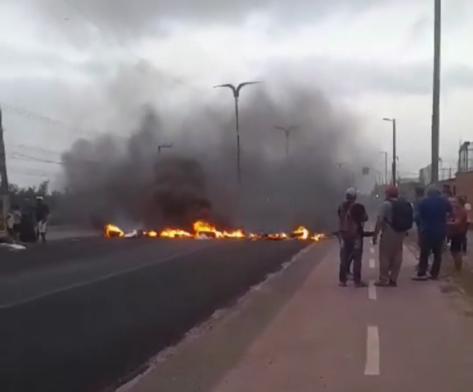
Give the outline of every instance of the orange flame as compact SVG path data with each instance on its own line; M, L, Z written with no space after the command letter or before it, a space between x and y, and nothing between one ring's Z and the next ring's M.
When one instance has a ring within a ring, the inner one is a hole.
M247 237L245 236L244 232L240 229L232 231L225 231L223 232L223 236L224 238L237 239L243 239Z
M197 238L223 238L224 234L220 231L217 230L215 226L210 224L210 223L203 221L196 221L193 225L193 227L195 234Z
M288 239L288 235L287 234L282 232L283 233L278 233L268 234L267 238L270 240L284 240Z
M302 226L300 226L293 232L293 236L298 239L303 240L308 240L310 235L310 233L308 229Z
M159 235L159 233L153 230L151 231L150 231L144 234L148 237L151 238L157 238Z
M105 236L108 238L121 238L125 236L125 233L118 227L114 225L110 224L107 224L105 228Z
M319 242L324 239L328 237L325 234L321 233L318 234L316 234L312 235L310 239L316 242Z
M162 238L174 239L177 238L191 238L192 234L186 231L178 229L166 229L160 232L159 236Z
M167 228L159 232L154 230L142 232L144 237L151 238L180 239L184 238L203 239L248 239L253 241L260 240L266 240L281 241L290 239L305 240L310 240L315 242L319 242L328 237L324 233L311 233L305 226L300 226L290 234L284 232L265 234L247 233L242 229L219 231L216 226L205 221L200 220L193 223L193 232L189 232L178 228ZM104 228L106 238L128 238L139 237L140 232L136 230L128 234L115 225L109 224Z

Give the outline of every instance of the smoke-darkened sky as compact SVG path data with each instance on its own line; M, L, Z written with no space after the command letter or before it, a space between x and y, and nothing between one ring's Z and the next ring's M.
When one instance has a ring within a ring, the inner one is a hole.
M284 99L291 100L285 89L301 87L319 91L343 119L348 112L358 139L373 147L369 163L383 168L382 154L376 155L376 151L390 149L389 124L380 121L384 116L397 117L399 124L399 149L401 174L410 176L429 161L429 142L431 101L433 0L326 1L298 0L287 2L269 0L228 2L213 0L198 1L104 0L5 0L0 3L0 47L2 51L2 64L0 68L0 100L5 112L5 125L12 181L23 184L36 183L45 177L51 178L62 171L61 165L29 160L17 154L60 162L62 153L79 136L108 132L124 136L137 127L141 119L137 114L146 103L156 107L165 127L179 129L196 115L210 124L227 121L231 115L231 100L211 88L215 83L263 78L266 90L284 107ZM473 4L467 0L444 1L442 126L441 155L446 165L455 164L458 141L468 139L471 120L468 108L473 96L473 58L469 36L473 35ZM297 120L285 118L280 120L289 123Z

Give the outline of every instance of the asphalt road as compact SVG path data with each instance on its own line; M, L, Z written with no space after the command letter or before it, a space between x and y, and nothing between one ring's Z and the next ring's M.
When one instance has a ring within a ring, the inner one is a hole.
M156 362L154 369L119 392L175 392L188 391L211 392L289 392L379 392L442 392L446 391L471 392L473 383L473 302L455 283L455 279L449 278L452 263L446 253L441 281L416 282L411 280L417 261L412 252L405 248L403 269L397 287L379 288L373 285L378 273L379 263L377 250L366 241L363 262L363 276L371 285L366 288L355 288L351 281L348 287L342 288L337 285L338 243L327 241L298 256L298 260L282 273L252 291L224 317L217 320L196 339L183 340L164 361Z
M101 391L136 373L157 352L180 339L186 331L207 318L217 309L230 303L241 295L251 286L263 280L266 275L279 269L281 265L306 245L299 242L242 242L125 240L111 241L90 238L59 241L15 253L0 248L0 388L1 392L42 391Z

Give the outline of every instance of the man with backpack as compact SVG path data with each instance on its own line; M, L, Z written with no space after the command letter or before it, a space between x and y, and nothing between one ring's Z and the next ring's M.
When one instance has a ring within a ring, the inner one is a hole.
M362 253L363 249L363 225L368 219L365 208L362 204L356 202L357 196L357 192L355 188L349 188L346 192L346 199L338 209L339 227L339 236L341 244L340 257L339 283L341 287L347 287L347 277L350 264L353 259L353 276L356 287L367 287L366 283L361 280Z
M403 242L407 232L413 227L414 217L412 205L406 200L399 197L399 192L397 187L393 185L387 187L385 192L386 199L381 208L379 213L373 238L373 245L377 243L378 234L381 232L381 237L379 245L379 251L380 271L379 280L374 284L379 287L396 287L399 274L403 259Z

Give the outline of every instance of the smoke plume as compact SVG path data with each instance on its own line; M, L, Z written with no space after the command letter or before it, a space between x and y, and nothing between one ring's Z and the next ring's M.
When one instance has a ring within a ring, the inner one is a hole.
M142 104L135 110L136 126L123 136L110 133L93 140L78 140L64 156L66 186L74 200L73 205L83 219L91 220L95 223L115 222L129 228L138 226L157 228L173 225L188 227L194 219L204 218L226 226L241 226L253 230L285 230L301 223L318 230L328 228L334 220L336 205L356 168L341 166L337 162L355 162L363 152L359 144L355 119L343 108L334 106L319 92L312 89L287 85L271 91L264 83L247 89L242 95L240 111L242 158L242 185L238 185L236 169L236 143L233 100L229 90L210 90L219 100L208 103L178 104L163 110L156 104ZM284 133L275 129L275 125L298 126L290 135L288 155ZM158 151L158 145L172 142L172 148ZM133 94L126 94L129 106L133 108ZM120 107L127 105L123 97L117 97ZM128 117L124 124L132 123Z

